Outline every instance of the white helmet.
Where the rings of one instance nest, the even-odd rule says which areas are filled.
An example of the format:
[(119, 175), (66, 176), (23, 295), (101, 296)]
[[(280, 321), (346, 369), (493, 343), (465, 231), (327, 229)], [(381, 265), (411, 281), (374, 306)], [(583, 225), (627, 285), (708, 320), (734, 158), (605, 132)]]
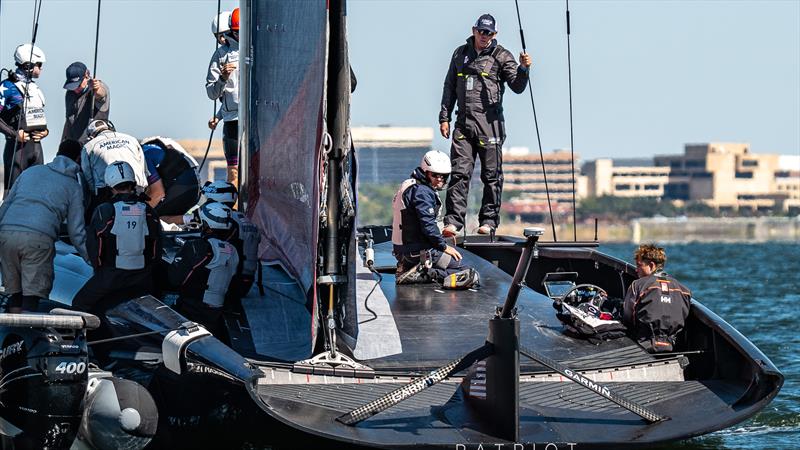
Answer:
[(219, 13), (219, 15), (214, 17), (212, 21), (211, 30), (213, 35), (222, 34), (230, 31), (230, 21), (231, 11), (224, 11)]
[(214, 230), (229, 230), (233, 227), (232, 211), (230, 207), (221, 203), (214, 202), (204, 204), (200, 209), (199, 214), (201, 222)]
[(238, 195), (237, 188), (232, 183), (221, 180), (211, 182), (207, 182), (201, 189), (202, 198), (200, 203), (204, 204), (210, 202), (219, 202), (231, 206), (237, 201)]
[(31, 63), (33, 64), (46, 62), (45, 54), (39, 47), (31, 44), (22, 44), (17, 47), (14, 54), (16, 64), (21, 65), (27, 63)]
[(435, 150), (427, 151), (420, 162), (420, 167), (423, 171), (441, 174), (451, 174), (451, 162), (449, 157), (445, 153)]
[(86, 131), (87, 135), (90, 139), (95, 137), (104, 131), (115, 131), (115, 127), (110, 121), (106, 121), (101, 119), (97, 119), (90, 122), (87, 127)]
[(104, 175), (105, 184), (109, 187), (115, 187), (122, 183), (128, 182), (135, 183), (136, 181), (135, 175), (133, 169), (130, 164), (124, 161), (117, 161), (107, 165)]

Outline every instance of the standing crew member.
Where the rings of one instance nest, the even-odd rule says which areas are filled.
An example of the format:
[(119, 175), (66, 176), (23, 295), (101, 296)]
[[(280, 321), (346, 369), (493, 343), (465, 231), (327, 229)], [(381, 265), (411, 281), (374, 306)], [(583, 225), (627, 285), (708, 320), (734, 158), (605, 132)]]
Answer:
[(104, 177), (106, 185), (111, 189), (112, 198), (98, 206), (93, 213), (87, 245), (94, 274), (75, 296), (72, 306), (76, 309), (88, 312), (106, 308), (118, 301), (131, 299), (154, 293), (152, 266), (161, 257), (160, 226), (156, 213), (135, 193), (136, 183), (133, 167), (123, 161), (116, 161), (106, 167)]
[(232, 244), (224, 240), (233, 226), (232, 213), (230, 208), (220, 203), (213, 202), (203, 205), (200, 210), (201, 228), (201, 239), (195, 239), (185, 243), (167, 270), (171, 285), (180, 286), (176, 309), (187, 318), (203, 325), (216, 336), (222, 340), (227, 339), (222, 314), (225, 299), (230, 283), (236, 272), (239, 260), (236, 250)]
[(0, 130), (6, 139), (3, 156), (4, 163), (5, 191), (9, 190), (20, 173), (29, 167), (43, 164), (43, 153), (40, 141), (49, 134), (44, 110), (45, 100), (44, 96), (34, 79), (39, 78), (43, 65), (46, 61), (45, 54), (39, 47), (29, 44), (22, 44), (16, 48), (14, 55), (16, 67), (15, 72), (9, 72), (8, 78), (0, 83)]
[(231, 283), (228, 297), (239, 299), (247, 295), (254, 282), (259, 263), (258, 252), (261, 237), (258, 229), (245, 214), (234, 209), (238, 196), (238, 192), (235, 186), (231, 183), (223, 181), (216, 181), (212, 183), (206, 183), (202, 190), (204, 204), (211, 202), (219, 202), (231, 208), (232, 212), (233, 227), (226, 240), (234, 245), (239, 255), (239, 262), (236, 274)]
[[(239, 94), (238, 70), (239, 54), (239, 7), (231, 13), (229, 24), (229, 30), (223, 33), (225, 44), (220, 46), (212, 55), (207, 72), (206, 87), (208, 97), (212, 100), (220, 100), (221, 104), (220, 109), (223, 122), (223, 145), (227, 166), (227, 180), (238, 186), (238, 116)], [(215, 128), (218, 121), (216, 116), (209, 121), (210, 128)]]
[(87, 128), (87, 134), (90, 140), (84, 146), (81, 157), (81, 168), (88, 186), (92, 193), (92, 200), (89, 213), (98, 205), (109, 200), (111, 196), (111, 189), (105, 185), (105, 172), (108, 165), (117, 161), (125, 161), (132, 167), (135, 177), (135, 184), (138, 192), (143, 192), (148, 186), (147, 182), (148, 174), (143, 151), (138, 141), (130, 135), (116, 132), (115, 128), (111, 122), (100, 120), (93, 120)]
[(143, 139), (141, 143), (149, 175), (147, 179), (148, 186), (145, 192), (150, 199), (147, 203), (154, 208), (159, 217), (170, 216), (181, 216), (196, 204), (200, 195), (200, 181), (198, 171), (198, 163), (179, 143), (172, 139), (159, 136)]
[(454, 50), (444, 83), (439, 119), (441, 136), (450, 138), (450, 124), (453, 107), (457, 104), (458, 108), (450, 154), (452, 161), (452, 177), (448, 186), (444, 234), (449, 237), (455, 235), (465, 224), (469, 186), (477, 155), (481, 162), (481, 179), (484, 185), (480, 211), (478, 217), (480, 225), (477, 233), (488, 234), (499, 225), (499, 214), (501, 202), (503, 178), (502, 171), (502, 146), (506, 137), (502, 103), (505, 82), (516, 93), (523, 93), (528, 81), (531, 58), (527, 53), (521, 53), (519, 67), (511, 53), (494, 40), (497, 33), (495, 18), (488, 13), (478, 18), (466, 43)]
[[(99, 79), (92, 79), (89, 70), (83, 62), (74, 62), (66, 68), (66, 81), (63, 87), (66, 91), (65, 100), (66, 118), (61, 140), (72, 139), (77, 140), (82, 144), (88, 143), (87, 127), (90, 122), (96, 119), (108, 121), (110, 109), (110, 94), (108, 86)], [(92, 97), (94, 97), (94, 110), (90, 112), (92, 103)]]
[(634, 254), (638, 278), (629, 287), (623, 303), (623, 322), (637, 339), (645, 343), (649, 342), (651, 351), (656, 352), (672, 351), (678, 333), (683, 329), (691, 304), (691, 291), (664, 271), (666, 256), (664, 249), (650, 244), (640, 245)]
[(52, 288), (54, 273), (55, 242), (58, 238), (60, 227), (65, 218), (71, 242), (81, 256), (88, 262), (90, 258), (87, 254), (82, 189), (77, 179), (80, 169), (77, 163), (80, 153), (80, 144), (75, 141), (66, 141), (61, 143), (56, 157), (50, 163), (30, 168), (22, 173), (0, 206), (0, 260), (2, 264), (2, 279), (6, 294), (10, 296), (10, 312), (33, 311), (37, 309), (39, 299), (47, 298)]
[(441, 282), (449, 275), (464, 271), (470, 284), (458, 287), (469, 287), (477, 281), (477, 273), (472, 269), (465, 268), (461, 263), (462, 255), (453, 247), (447, 244), (438, 227), (437, 217), (441, 208), (441, 202), (436, 191), (443, 189), (451, 168), (450, 160), (444, 153), (432, 150), (424, 155), (418, 168), (413, 171), (410, 178), (402, 183), (393, 200), (393, 229), (392, 233), (393, 253), (397, 260), (396, 284), (405, 284), (426, 282), (432, 279)]

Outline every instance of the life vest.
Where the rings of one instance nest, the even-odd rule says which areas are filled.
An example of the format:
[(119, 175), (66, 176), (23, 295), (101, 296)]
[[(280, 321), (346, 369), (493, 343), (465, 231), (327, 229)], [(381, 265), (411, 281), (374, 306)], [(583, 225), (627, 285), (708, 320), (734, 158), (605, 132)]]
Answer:
[(164, 150), (164, 158), (158, 166), (159, 175), (165, 183), (170, 182), (180, 175), (185, 171), (189, 169), (195, 169), (199, 166), (196, 160), (184, 150), (181, 145), (172, 139), (159, 136), (156, 136), (144, 139), (141, 143), (142, 145), (153, 144), (157, 145)]
[(236, 239), (240, 241), (242, 264), (242, 275), (249, 276), (253, 276), (257, 270), (258, 264), (258, 248), (261, 237), (257, 228), (244, 213), (235, 210), (232, 215), (232, 219), (236, 222), (238, 231)]
[(407, 215), (406, 210), (407, 206), (403, 197), (406, 190), (417, 183), (417, 179), (409, 178), (402, 183), (399, 189), (394, 196), (392, 205), (393, 209), (393, 218), (392, 241), (393, 245), (402, 245), (407, 242), (403, 239), (404, 229), (409, 229), (413, 226), (407, 222), (404, 226), (403, 218)]
[(116, 254), (114, 266), (119, 269), (132, 270), (143, 269), (145, 265), (145, 240), (149, 233), (146, 214), (146, 204), (141, 202), (129, 202), (119, 201), (114, 204), (115, 212), (114, 223), (109, 232), (116, 248)]
[(28, 131), (43, 130), (47, 128), (47, 123), (44, 110), (45, 100), (43, 93), (35, 82), (16, 81), (15, 85), (19, 91), (23, 96), (24, 113), (22, 117), (21, 129)]
[(433, 248), (439, 244), (431, 241), (423, 231), (418, 212), (415, 208), (409, 208), (405, 201), (407, 189), (416, 189), (410, 194), (415, 197), (426, 195), (424, 189), (430, 191), (434, 201), (428, 212), (432, 217), (437, 218), (441, 209), (441, 201), (439, 197), (428, 185), (421, 183), (417, 176), (421, 173), (418, 168), (410, 179), (405, 180), (401, 185), (393, 200), (393, 227), (392, 240), (395, 252), (406, 253), (415, 253), (421, 250)]
[(208, 241), (211, 247), (213, 256), (210, 262), (205, 265), (209, 272), (207, 284), (203, 297), (203, 303), (212, 308), (221, 308), (224, 303), (225, 295), (228, 290), (231, 280), (236, 272), (239, 260), (236, 249), (230, 243), (214, 238), (209, 238)]
[[(482, 109), (496, 108), (501, 106), (504, 87), (499, 78), (499, 67), (497, 67), (497, 55), (505, 49), (498, 44), (487, 54), (479, 54), (472, 61), (468, 60), (471, 49), (469, 44), (464, 44), (454, 58), (457, 78), (456, 88), (457, 98), (465, 103), (459, 107), (474, 107), (478, 106)], [(485, 94), (480, 93), (485, 90)]]

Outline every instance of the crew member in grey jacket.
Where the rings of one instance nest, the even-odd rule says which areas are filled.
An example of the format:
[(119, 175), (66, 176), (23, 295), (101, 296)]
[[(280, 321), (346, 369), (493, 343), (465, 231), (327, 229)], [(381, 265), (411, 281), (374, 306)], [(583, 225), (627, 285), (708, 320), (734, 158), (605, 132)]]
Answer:
[(221, 104), (219, 112), (209, 122), (209, 127), (213, 128), (217, 125), (220, 115), (224, 123), (223, 128), (223, 147), (227, 165), (227, 180), (238, 187), (238, 117), (239, 95), (238, 65), (239, 59), (239, 8), (236, 8), (231, 14), (228, 31), (224, 33), (226, 43), (218, 48), (212, 56), (207, 72), (206, 87), (208, 97), (212, 100), (220, 100)]
[(92, 77), (87, 67), (81, 61), (76, 61), (66, 68), (65, 97), (66, 118), (61, 140), (74, 139), (84, 145), (91, 139), (87, 133), (87, 126), (94, 120), (98, 119), (108, 121), (110, 108), (110, 94), (108, 86), (102, 81)]
[(10, 296), (9, 312), (36, 311), (39, 299), (48, 297), (53, 285), (55, 246), (61, 224), (66, 218), (68, 232), (72, 243), (84, 260), (89, 261), (86, 244), (83, 197), (82, 188), (78, 181), (79, 167), (76, 161), (80, 158), (81, 145), (75, 141), (69, 140), (61, 143), (56, 157), (50, 163), (29, 168), (20, 175), (0, 207), (0, 263), (2, 267), (2, 279), (6, 294)]
[(452, 164), (452, 174), (447, 190), (443, 235), (447, 237), (454, 235), (464, 226), (469, 186), (477, 156), (481, 162), (481, 179), (484, 185), (481, 207), (479, 214), (479, 234), (488, 234), (498, 226), (503, 179), (502, 170), (502, 146), (506, 136), (502, 103), (506, 83), (514, 93), (522, 93), (527, 85), (532, 59), (527, 53), (520, 53), (520, 66), (516, 62), (511, 52), (499, 45), (495, 39), (497, 32), (495, 18), (487, 13), (478, 18), (466, 43), (454, 50), (444, 83), (439, 118), (441, 136), (450, 138), (450, 123), (454, 105), (458, 107), (450, 153)]

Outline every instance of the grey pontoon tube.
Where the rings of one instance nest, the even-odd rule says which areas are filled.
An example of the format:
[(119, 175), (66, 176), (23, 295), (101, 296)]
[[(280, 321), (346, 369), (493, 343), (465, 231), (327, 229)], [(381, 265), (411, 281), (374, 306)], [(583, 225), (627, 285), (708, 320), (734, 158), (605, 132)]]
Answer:
[(84, 329), (94, 329), (100, 326), (100, 321), (98, 317), (91, 314), (61, 309), (54, 309), (48, 314), (0, 314), (0, 326), (17, 327), (46, 328), (56, 328), (77, 330)]

